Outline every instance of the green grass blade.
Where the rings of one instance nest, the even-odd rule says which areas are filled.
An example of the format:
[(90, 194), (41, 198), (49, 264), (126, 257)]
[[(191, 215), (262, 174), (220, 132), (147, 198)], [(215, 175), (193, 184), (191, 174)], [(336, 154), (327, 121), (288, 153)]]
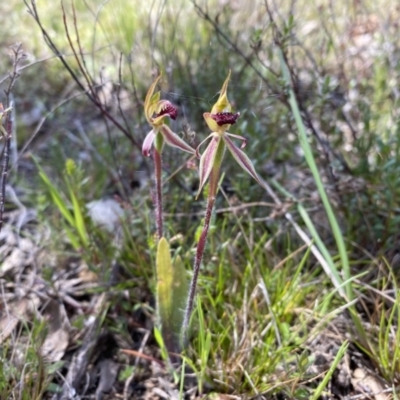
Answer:
[[(307, 137), (306, 129), (301, 116), (299, 107), (292, 87), (291, 76), (283, 55), (282, 50), (278, 48), (280, 62), (284, 79), (288, 87), (290, 106), (297, 126), (299, 137), (299, 141), (304, 153), (306, 161), (314, 179), (318, 191), (326, 212), (336, 244), (340, 258), (342, 268), (344, 275), (344, 279), (347, 301), (350, 302), (354, 299), (353, 286), (351, 282), (351, 273), (349, 260), (343, 236), (334, 212), (327, 195), (313, 155), (312, 150)], [(366, 333), (356, 309), (352, 305), (349, 309), (351, 316), (361, 340), (365, 346), (369, 347)]]
[[(328, 218), (335, 239), (344, 273), (345, 281), (349, 280), (351, 276), (349, 261), (343, 236), (334, 212), (330, 203), (326, 192), (313, 155), (311, 147), (308, 141), (306, 130), (300, 112), (294, 92), (291, 85), (291, 79), (290, 74), (282, 53), (281, 49), (278, 49), (283, 75), (289, 91), (289, 101), (298, 130), (300, 144), (304, 153), (306, 161), (311, 171)], [(352, 285), (348, 284), (346, 287), (346, 292), (349, 302), (354, 298)]]
[(81, 205), (71, 186), (68, 181), (69, 194), (72, 204), (74, 216), (74, 220), (75, 224), (74, 225), (79, 235), (83, 245), (87, 247), (89, 243), (89, 240), (85, 222), (83, 213), (82, 212)]
[(73, 227), (75, 226), (74, 218), (68, 208), (65, 202), (62, 198), (59, 192), (42, 169), (37, 165), (39, 171), (39, 175), (42, 180), (46, 186), (49, 192), (54, 203), (57, 207), (62, 215), (69, 224)]
[(75, 233), (65, 224), (64, 223), (64, 228), (67, 236), (70, 242), (76, 251), (81, 249), (81, 243), (79, 239)]
[(329, 277), (336, 288), (339, 289), (339, 292), (343, 297), (344, 293), (341, 287), (342, 283), (343, 283), (335, 264), (328, 250), (319, 235), (311, 219), (306, 210), (302, 205), (303, 204), (298, 203), (298, 209), (299, 213), (307, 227), (315, 243), (329, 266), (330, 270), (325, 272)]
[(336, 368), (339, 363), (345, 354), (350, 343), (346, 340), (341, 346), (338, 351), (335, 358), (332, 363), (327, 373), (324, 378), (315, 391), (312, 397), (311, 396), (311, 400), (317, 400), (321, 395), (323, 391), (327, 385), (332, 376), (332, 375)]

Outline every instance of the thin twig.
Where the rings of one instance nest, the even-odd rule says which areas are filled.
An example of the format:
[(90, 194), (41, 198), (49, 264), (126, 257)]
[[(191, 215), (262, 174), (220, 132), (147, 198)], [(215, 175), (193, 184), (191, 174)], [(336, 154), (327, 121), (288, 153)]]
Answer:
[(231, 47), (235, 52), (240, 55), (243, 59), (263, 81), (269, 87), (269, 82), (265, 78), (263, 74), (255, 66), (249, 57), (247, 57), (235, 43), (230, 39), (228, 35), (223, 32), (219, 27), (216, 21), (212, 20), (208, 13), (205, 11), (193, 0), (192, 2), (200, 16), (210, 23), (213, 27), (216, 33), (224, 39)]
[(142, 148), (140, 144), (129, 131), (125, 128), (111, 115), (98, 98), (92, 95), (93, 87), (89, 87), (88, 91), (71, 67), (62, 53), (54, 43), (45, 29), (40, 19), (36, 6), (35, 0), (31, 0), (29, 5), (28, 0), (23, 0), (28, 9), (28, 13), (32, 16), (40, 28), (46, 43), (51, 50), (59, 59), (72, 78), (81, 90), (86, 94), (89, 99), (100, 111), (106, 118), (112, 122), (114, 126), (122, 132), (130, 141), (134, 145), (138, 148)]
[[(25, 54), (22, 50), (22, 44), (18, 44), (10, 48), (12, 52), (13, 69), (9, 76), (9, 84), (6, 90), (5, 88), (6, 104), (6, 109), (4, 110), (3, 106), (0, 102), (0, 130), (5, 140), (5, 143), (3, 153), (3, 161), (1, 173), (0, 192), (0, 232), (3, 225), (3, 217), (4, 213), (6, 189), (9, 167), (10, 150), (13, 130), (13, 115), (12, 113), (13, 105), (10, 99), (13, 87), (19, 75), (18, 69), (18, 65), (20, 61), (26, 58)], [(4, 119), (4, 128), (3, 125), (3, 117)]]
[(43, 125), (50, 116), (60, 108), (70, 101), (80, 96), (88, 94), (85, 92), (79, 92), (67, 98), (62, 100), (57, 104), (48, 112), (43, 116), (37, 124), (33, 132), (24, 144), (22, 148), (19, 153), (19, 156), (15, 163), (11, 166), (10, 171), (14, 168), (16, 164), (23, 155), (27, 150), (36, 137), (40, 131)]
[[(257, 68), (249, 56), (246, 56), (242, 50), (232, 41), (228, 35), (224, 33), (218, 25), (217, 21), (214, 21), (207, 12), (199, 6), (195, 0), (191, 0), (200, 16), (206, 21), (210, 23), (218, 36), (223, 38), (223, 39), (235, 53), (239, 55), (246, 63), (261, 79), (267, 88), (271, 88), (271, 83), (262, 71)], [(312, 118), (308, 110), (299, 102), (305, 123), (322, 147), (324, 152), (329, 152), (333, 157), (339, 161), (343, 168), (343, 170), (350, 174), (352, 173), (352, 170), (344, 159), (332, 149), (329, 142), (323, 139), (313, 123)], [(270, 21), (271, 25), (274, 31), (275, 39), (283, 36), (279, 30), (266, 0), (265, 3), (266, 8)], [(287, 100), (287, 96), (282, 93), (282, 95), (276, 97), (290, 110), (290, 106)], [(298, 88), (298, 79), (294, 79), (293, 71), (291, 69), (291, 73), (295, 88)], [(335, 177), (331, 173), (328, 167), (328, 172), (331, 177)], [(279, 45), (279, 40), (275, 43)], [(286, 65), (291, 65), (288, 61)]]

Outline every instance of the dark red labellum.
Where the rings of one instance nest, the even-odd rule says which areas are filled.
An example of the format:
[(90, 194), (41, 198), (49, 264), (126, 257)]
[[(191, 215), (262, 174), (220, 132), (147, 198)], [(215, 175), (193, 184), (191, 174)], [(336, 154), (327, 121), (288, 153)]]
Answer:
[(228, 124), (230, 125), (235, 124), (240, 115), (240, 113), (222, 112), (214, 114), (211, 114), (211, 118), (215, 120), (218, 125), (221, 126)]
[(171, 103), (169, 101), (165, 101), (162, 110), (155, 116), (158, 117), (165, 115), (168, 115), (171, 119), (175, 120), (177, 118), (178, 112), (177, 108)]

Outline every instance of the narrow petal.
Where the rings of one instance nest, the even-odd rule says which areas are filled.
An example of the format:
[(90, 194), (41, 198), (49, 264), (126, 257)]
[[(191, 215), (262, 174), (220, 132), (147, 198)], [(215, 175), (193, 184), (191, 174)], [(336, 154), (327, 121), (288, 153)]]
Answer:
[(207, 124), (211, 131), (216, 132), (220, 132), (222, 131), (221, 126), (218, 125), (216, 121), (212, 118), (211, 113), (207, 113), (209, 112), (205, 113), (204, 112), (203, 116)]
[(242, 143), (240, 147), (242, 150), (247, 144), (247, 139), (239, 135), (232, 134), (227, 132), (225, 132), (225, 135), (227, 135), (234, 138), (238, 139), (242, 141)]
[(251, 161), (245, 153), (237, 147), (235, 145), (227, 135), (223, 135), (223, 139), (227, 147), (237, 162), (242, 168), (244, 170), (250, 175), (264, 188), (265, 188), (263, 181), (259, 177)]
[(219, 143), (220, 143), (221, 137), (217, 136), (214, 136), (205, 150), (200, 159), (199, 172), (199, 176), (200, 180), (199, 189), (196, 197), (198, 197), (212, 170)]
[(166, 143), (170, 146), (178, 148), (182, 150), (191, 154), (195, 154), (195, 149), (193, 148), (189, 145), (179, 136), (171, 130), (168, 126), (164, 124), (159, 129), (160, 132), (163, 136)]
[(196, 149), (196, 157), (199, 158), (200, 158), (200, 149), (203, 144), (210, 138), (214, 136), (214, 133), (211, 134), (205, 139), (200, 143)]
[(149, 157), (151, 153), (151, 148), (154, 141), (156, 135), (153, 129), (147, 135), (145, 139), (144, 140), (142, 147), (142, 154), (147, 157)]

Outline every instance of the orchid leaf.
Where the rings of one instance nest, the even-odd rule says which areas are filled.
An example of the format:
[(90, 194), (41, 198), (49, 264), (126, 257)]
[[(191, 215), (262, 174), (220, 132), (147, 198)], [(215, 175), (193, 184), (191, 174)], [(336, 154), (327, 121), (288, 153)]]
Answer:
[(164, 237), (159, 240), (157, 251), (156, 263), (157, 273), (157, 305), (159, 321), (165, 343), (171, 345), (172, 337), (172, 327), (170, 324), (173, 311), (172, 307), (173, 299), (173, 293), (172, 289), (173, 281), (173, 267), (170, 252), (170, 248), (167, 241)]
[(171, 322), (174, 335), (174, 341), (179, 341), (179, 347), (183, 346), (181, 335), (184, 316), (184, 311), (186, 307), (188, 301), (189, 283), (186, 270), (183, 263), (182, 259), (178, 256), (174, 261), (173, 266), (173, 314)]
[(162, 335), (167, 348), (171, 352), (179, 352), (181, 346), (180, 339), (184, 314), (183, 313), (186, 306), (188, 293), (188, 285), (187, 274), (181, 259), (179, 257), (172, 263), (168, 241), (164, 238), (161, 238), (158, 245), (156, 265), (157, 265), (157, 302), (159, 319)]

